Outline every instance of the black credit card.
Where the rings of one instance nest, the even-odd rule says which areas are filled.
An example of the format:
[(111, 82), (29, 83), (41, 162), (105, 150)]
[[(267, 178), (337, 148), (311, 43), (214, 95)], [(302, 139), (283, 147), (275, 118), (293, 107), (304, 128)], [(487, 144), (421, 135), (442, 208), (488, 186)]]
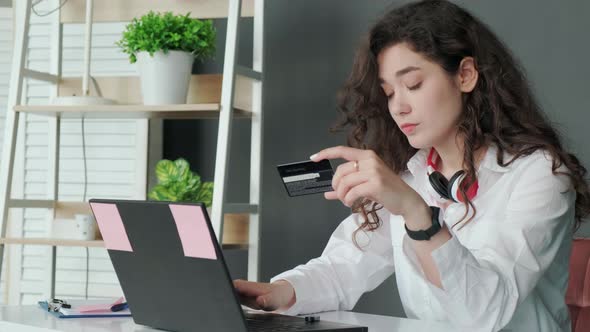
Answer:
[(296, 162), (276, 166), (288, 193), (290, 197), (333, 191), (331, 184), (334, 172), (329, 160), (325, 159), (319, 162), (309, 161)]

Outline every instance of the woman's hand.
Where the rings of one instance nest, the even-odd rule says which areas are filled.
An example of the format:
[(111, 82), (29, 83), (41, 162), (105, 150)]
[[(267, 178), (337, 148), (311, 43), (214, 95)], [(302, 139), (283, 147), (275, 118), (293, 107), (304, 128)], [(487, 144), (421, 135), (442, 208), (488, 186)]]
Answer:
[(260, 283), (237, 279), (233, 281), (234, 286), (239, 295), (242, 304), (253, 309), (271, 311), (278, 309), (285, 310), (292, 306), (296, 300), (294, 290), (290, 283), (284, 280), (278, 280), (272, 283)]
[(332, 181), (333, 191), (324, 193), (325, 198), (332, 200), (338, 199), (349, 208), (358, 200), (364, 198), (380, 203), (391, 213), (404, 216), (411, 214), (417, 208), (428, 207), (420, 195), (415, 191), (387, 166), (373, 150), (364, 150), (342, 146), (338, 146), (325, 149), (309, 157), (314, 161), (341, 158), (349, 161), (338, 166)]

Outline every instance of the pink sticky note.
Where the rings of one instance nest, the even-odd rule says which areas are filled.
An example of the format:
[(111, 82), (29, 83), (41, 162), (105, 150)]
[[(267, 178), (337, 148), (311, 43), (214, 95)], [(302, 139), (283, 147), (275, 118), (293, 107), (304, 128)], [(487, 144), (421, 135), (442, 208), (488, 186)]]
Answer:
[(111, 307), (114, 305), (119, 304), (124, 302), (124, 297), (121, 297), (113, 303), (111, 304), (103, 304), (89, 305), (77, 306), (76, 310), (81, 313), (86, 313), (107, 312), (111, 312)]
[(92, 209), (107, 249), (126, 251), (133, 252), (119, 212), (115, 204), (103, 203), (90, 203)]
[(185, 205), (177, 205), (171, 204), (169, 206), (175, 221), (182, 245), (185, 256), (190, 257), (213, 259), (218, 259), (215, 250), (203, 212), (199, 206)]

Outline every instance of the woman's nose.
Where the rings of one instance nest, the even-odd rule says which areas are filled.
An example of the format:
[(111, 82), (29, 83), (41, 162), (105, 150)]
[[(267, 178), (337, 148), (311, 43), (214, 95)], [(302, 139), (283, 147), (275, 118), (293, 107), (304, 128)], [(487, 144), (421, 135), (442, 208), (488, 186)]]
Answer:
[(389, 109), (392, 116), (398, 116), (405, 115), (411, 112), (411, 108), (410, 105), (400, 100), (391, 100), (389, 104)]

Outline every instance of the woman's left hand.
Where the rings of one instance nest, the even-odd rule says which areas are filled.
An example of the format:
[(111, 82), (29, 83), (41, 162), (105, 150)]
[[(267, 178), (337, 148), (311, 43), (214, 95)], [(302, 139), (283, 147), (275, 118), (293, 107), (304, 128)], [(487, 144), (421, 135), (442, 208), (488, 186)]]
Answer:
[(324, 149), (309, 158), (314, 161), (341, 158), (349, 161), (338, 166), (334, 175), (332, 182), (333, 191), (323, 193), (326, 199), (342, 201), (345, 206), (350, 207), (358, 200), (364, 198), (380, 203), (391, 213), (405, 216), (416, 207), (426, 204), (419, 194), (403, 181), (391, 168), (387, 166), (373, 150), (364, 150), (343, 146), (338, 146)]

